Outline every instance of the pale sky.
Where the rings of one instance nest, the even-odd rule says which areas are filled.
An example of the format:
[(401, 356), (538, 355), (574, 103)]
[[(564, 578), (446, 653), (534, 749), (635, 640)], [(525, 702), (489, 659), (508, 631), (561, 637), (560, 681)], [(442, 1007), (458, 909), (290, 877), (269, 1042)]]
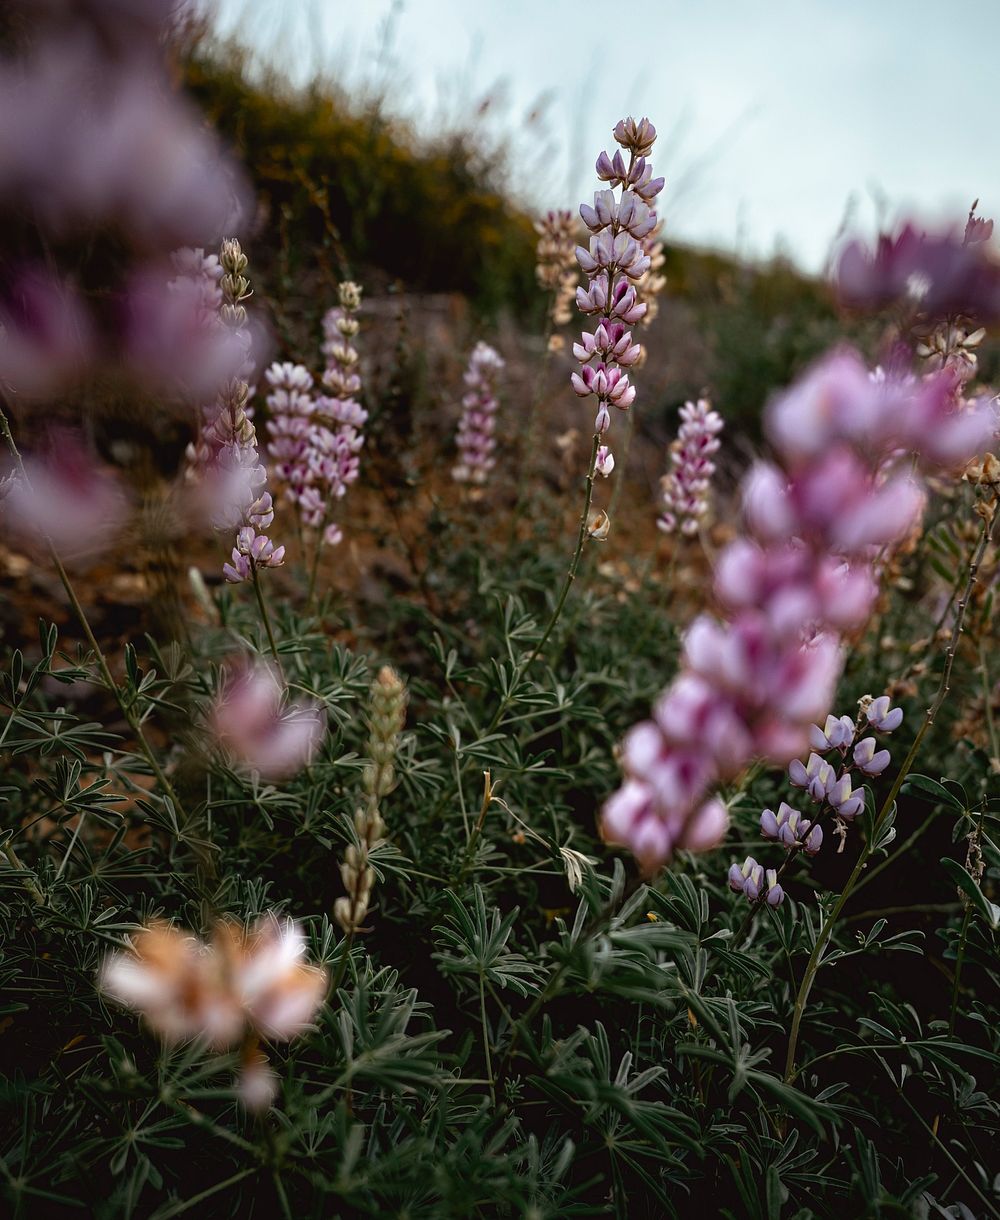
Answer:
[[(243, 37), (306, 75), (321, 66), (357, 93), (380, 82), (388, 86), (388, 107), (429, 132), (444, 120), (460, 121), (501, 86), (506, 102), (492, 101), (485, 121), (514, 133), (519, 154), (514, 187), (532, 205), (575, 207), (596, 188), (592, 162), (611, 141), (611, 127), (623, 114), (649, 115), (662, 135), (652, 158), (657, 173), (666, 175), (665, 237), (765, 257), (780, 245), (808, 270), (819, 270), (849, 207), (855, 207), (855, 224), (870, 232), (883, 201), (890, 215), (913, 211), (922, 219), (962, 218), (977, 195), (984, 215), (1000, 214), (1000, 173), (995, 134), (1000, 128), (1000, 101), (995, 66), (1000, 45), (1000, 2), (954, 7), (924, 0), (658, 0), (629, 4), (592, 0), (219, 0), (224, 30), (239, 16)], [(546, 95), (544, 130), (524, 121)]]

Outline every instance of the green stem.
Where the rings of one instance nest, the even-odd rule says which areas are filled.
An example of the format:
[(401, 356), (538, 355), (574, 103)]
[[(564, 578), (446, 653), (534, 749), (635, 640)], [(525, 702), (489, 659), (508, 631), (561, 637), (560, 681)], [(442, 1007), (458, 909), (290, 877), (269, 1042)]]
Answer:
[(251, 559), (251, 569), (254, 589), (262, 621), (268, 640), (270, 649), (274, 659), (283, 684), (285, 684), (285, 677), (272, 627), (270, 616), (267, 607), (260, 578), (258, 565)]
[(934, 1130), (926, 1121), (916, 1108), (903, 1093), (901, 1089), (896, 1089), (900, 1099), (904, 1101), (936, 1145), (941, 1149), (956, 1171), (963, 1179), (986, 1207), (991, 1215), (995, 1217), (1000, 1217), (1000, 1212), (997, 1208), (980, 1190), (938, 1136)]
[(13, 846), (9, 841), (2, 844), (2, 851), (13, 868), (24, 875), (24, 886), (35, 902), (40, 905), (45, 905), (45, 897), (38, 885), (28, 874), (28, 870), (17, 855)]
[(496, 1102), (495, 1084), (492, 1063), (489, 1032), (485, 1002), (484, 976), (480, 973), (479, 980), (479, 989), (480, 1011), (486, 1070), (492, 1104), (495, 1106)]
[(593, 495), (597, 455), (601, 437), (595, 432), (592, 442), (591, 456), (586, 481), (586, 488), (575, 550), (557, 602), (542, 636), (526, 660), (516, 670), (507, 693), (485, 731), (484, 736), (488, 736), (498, 726), (514, 697), (522, 679), (546, 646), (559, 620), (576, 577), (587, 534), (587, 530)]

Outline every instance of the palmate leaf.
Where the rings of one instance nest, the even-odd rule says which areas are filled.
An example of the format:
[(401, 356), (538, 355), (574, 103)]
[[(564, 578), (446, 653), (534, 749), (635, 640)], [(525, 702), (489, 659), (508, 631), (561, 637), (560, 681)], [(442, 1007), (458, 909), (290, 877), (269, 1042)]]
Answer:
[(474, 887), (472, 906), (467, 905), (451, 890), (446, 891), (445, 897), (450, 907), (449, 924), (436, 926), (434, 930), (447, 947), (436, 952), (434, 956), (445, 974), (468, 975), (482, 979), (498, 987), (511, 989), (523, 997), (536, 992), (546, 972), (530, 962), (521, 954), (510, 951), (506, 947), (519, 910), (515, 908), (502, 918), (498, 910), (487, 911), (483, 890), (478, 884)]
[(634, 1072), (634, 1055), (627, 1050), (615, 1066), (606, 1027), (597, 1021), (592, 1032), (581, 1027), (571, 1039), (552, 1044), (555, 1052), (543, 1076), (537, 1080), (538, 1087), (554, 1100), (580, 1110), (584, 1122), (610, 1136), (627, 1139), (629, 1126), (650, 1143), (645, 1154), (679, 1145), (695, 1152), (699, 1147), (697, 1125), (692, 1117), (658, 1099), (639, 1096), (654, 1085), (661, 1084), (666, 1069), (656, 1064)]

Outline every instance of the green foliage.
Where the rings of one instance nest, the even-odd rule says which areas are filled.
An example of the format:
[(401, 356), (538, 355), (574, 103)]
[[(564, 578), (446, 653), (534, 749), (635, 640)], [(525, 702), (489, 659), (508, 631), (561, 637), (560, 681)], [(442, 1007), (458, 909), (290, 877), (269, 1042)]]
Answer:
[[(3, 1195), (16, 1214), (180, 1215), (185, 1213), (310, 1215), (524, 1215), (931, 1216), (960, 1202), (976, 1215), (992, 1197), (1000, 1109), (990, 1087), (998, 1066), (996, 904), (955, 857), (922, 868), (919, 894), (949, 907), (932, 950), (926, 916), (896, 916), (914, 858), (897, 865), (900, 842), (924, 816), (953, 824), (959, 845), (978, 830), (992, 877), (999, 801), (964, 783), (911, 774), (895, 815), (877, 828), (890, 908), (843, 922), (826, 948), (791, 1080), (782, 1071), (795, 989), (830, 901), (813, 898), (807, 876), (789, 879), (789, 901), (736, 938), (743, 911), (724, 883), (726, 855), (681, 859), (653, 885), (639, 881), (595, 839), (595, 810), (616, 782), (613, 743), (669, 676), (675, 629), (648, 585), (623, 602), (591, 572), (527, 679), (516, 676), (539, 636), (564, 559), (534, 538), (476, 564), (483, 537), (446, 536), (436, 559), (453, 613), (428, 617), (418, 597), (386, 599), (367, 619), (368, 653), (335, 642), (330, 619), (280, 611), (280, 651), (290, 688), (322, 701), (330, 730), (311, 768), (285, 784), (266, 783), (207, 746), (204, 727), (226, 654), (267, 648), (251, 602), (221, 592), (219, 625), (198, 628), (192, 649), (150, 641), (123, 654), (121, 694), (154, 732), (188, 821), (159, 796), (126, 726), (108, 733), (110, 700), (73, 700), (73, 689), (95, 678), (93, 659), (60, 648), (54, 627), (42, 624), (39, 646), (11, 650), (0, 680), (10, 770), (2, 794), (9, 867), (0, 872), (3, 1000), (6, 1113), (0, 1157)], [(313, 958), (341, 976), (311, 1035), (268, 1051), (281, 1081), (279, 1101), (262, 1120), (246, 1115), (232, 1086), (235, 1058), (185, 1046), (163, 1050), (132, 1016), (101, 1001), (93, 984), (104, 953), (155, 915), (198, 928), (206, 905), (245, 920), (277, 906), (305, 924)], [(411, 707), (396, 766), (398, 787), (381, 802), (389, 841), (374, 852), (375, 898), (365, 934), (347, 942), (327, 917), (341, 891), (337, 868), (362, 791), (367, 691), (375, 662), (406, 639)], [(731, 798), (738, 835), (749, 835), (775, 780), (764, 773)], [(956, 1012), (950, 989), (912, 984), (943, 968), (955, 974)], [(211, 880), (195, 868), (194, 843), (207, 844), (216, 863)], [(878, 902), (871, 889), (848, 910)], [(464, 605), (480, 607), (474, 634)]]

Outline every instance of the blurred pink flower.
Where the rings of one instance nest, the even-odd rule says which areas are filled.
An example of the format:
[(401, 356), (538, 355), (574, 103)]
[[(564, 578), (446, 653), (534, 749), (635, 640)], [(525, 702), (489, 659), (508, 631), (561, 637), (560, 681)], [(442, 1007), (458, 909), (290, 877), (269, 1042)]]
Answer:
[[(606, 838), (631, 848), (647, 871), (663, 863), (676, 848), (713, 847), (724, 833), (724, 819), (704, 813), (712, 789), (756, 758), (791, 765), (792, 781), (831, 802), (843, 818), (855, 816), (862, 800), (818, 754), (805, 765), (797, 760), (821, 734), (813, 722), (827, 717), (842, 667), (840, 633), (863, 624), (877, 595), (875, 564), (882, 549), (898, 541), (920, 521), (926, 491), (908, 456), (914, 453), (918, 470), (950, 469), (978, 455), (996, 432), (996, 417), (985, 405), (961, 403), (950, 370), (920, 379), (895, 373), (871, 376), (856, 353), (841, 348), (821, 360), (770, 406), (764, 423), (778, 461), (754, 465), (743, 482), (744, 516), (749, 537), (735, 539), (718, 556), (714, 589), (725, 620), (702, 614), (686, 632), (680, 673), (657, 704), (653, 718), (631, 729), (621, 751), (626, 781), (604, 806), (603, 825)], [(857, 765), (880, 769), (889, 761), (871, 743)]]
[(74, 289), (42, 268), (33, 268), (11, 278), (4, 302), (0, 302), (0, 382), (6, 383), (18, 396), (43, 397), (80, 378), (93, 357), (94, 340), (90, 318)]
[(721, 445), (717, 435), (723, 430), (723, 420), (706, 398), (688, 402), (680, 409), (681, 423), (676, 439), (670, 446), (670, 470), (661, 480), (661, 488), (663, 507), (657, 522), (658, 528), (665, 533), (672, 533), (679, 527), (682, 534), (689, 536), (697, 533), (700, 520), (708, 510), (708, 495), (715, 469), (712, 458)]
[(172, 90), (153, 54), (108, 57), (106, 43), (81, 21), (67, 31), (40, 38), (29, 56), (0, 65), (0, 200), (33, 211), (43, 226), (61, 235), (85, 228), (115, 228), (125, 233), (136, 246), (160, 248), (214, 238), (246, 216), (248, 195), (244, 182), (196, 111)]
[(218, 740), (242, 762), (268, 779), (288, 778), (309, 763), (321, 741), (325, 728), (322, 710), (312, 702), (300, 701), (283, 706), (282, 686), (273, 671), (261, 662), (238, 673), (228, 682), (218, 698), (211, 714), (211, 726)]
[(50, 435), (46, 449), (23, 458), (24, 476), (8, 467), (11, 481), (0, 511), (4, 514), (10, 537), (17, 543), (37, 551), (49, 539), (62, 559), (72, 562), (83, 562), (94, 558), (110, 546), (125, 524), (128, 502), (116, 478), (95, 461), (76, 433), (68, 430), (55, 430)]
[(506, 364), (501, 356), (485, 342), (479, 341), (472, 350), (463, 379), (466, 386), (456, 437), (458, 459), (452, 470), (453, 480), (480, 486), (485, 484), (495, 464), (494, 452), (496, 445), (494, 434), (498, 406), (497, 383)]
[(835, 273), (835, 287), (840, 298), (846, 305), (864, 308), (880, 308), (897, 302), (906, 304), (934, 318), (957, 313), (984, 321), (1000, 316), (1000, 266), (986, 246), (988, 222), (978, 221), (964, 237), (958, 227), (925, 233), (908, 221), (895, 233), (880, 234), (873, 249), (855, 239), (842, 249)]
[(209, 942), (159, 921), (140, 930), (129, 950), (110, 954), (99, 972), (99, 988), (106, 996), (140, 1013), (154, 1033), (169, 1044), (196, 1040), (217, 1051), (242, 1045), (239, 1091), (249, 1109), (264, 1109), (276, 1095), (277, 1081), (258, 1045), (259, 1038), (285, 1042), (308, 1031), (323, 1001), (327, 986), (327, 972), (306, 962), (306, 941), (300, 928), (290, 919), (268, 913), (249, 928), (231, 921), (217, 921)]
[[(128, 279), (121, 301), (121, 328), (123, 336), (120, 353), (126, 372), (140, 385), (160, 394), (181, 395), (193, 404), (213, 401), (220, 387), (234, 378), (252, 378), (257, 362), (265, 359), (270, 340), (260, 320), (249, 315), (241, 328), (223, 326), (219, 314), (220, 301), (212, 290), (214, 277), (180, 274), (169, 280), (163, 262), (144, 265)], [(195, 253), (184, 249), (177, 254)]]

